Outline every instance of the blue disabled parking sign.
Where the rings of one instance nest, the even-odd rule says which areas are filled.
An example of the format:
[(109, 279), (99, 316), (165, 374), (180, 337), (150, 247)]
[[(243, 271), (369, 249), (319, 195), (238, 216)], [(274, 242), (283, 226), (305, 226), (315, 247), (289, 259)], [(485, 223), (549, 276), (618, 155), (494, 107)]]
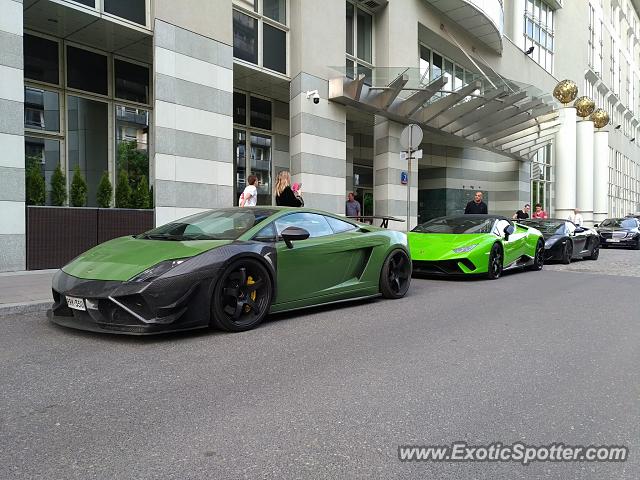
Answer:
[(408, 182), (408, 172), (404, 171), (402, 171), (400, 175), (401, 183), (402, 184), (407, 184)]

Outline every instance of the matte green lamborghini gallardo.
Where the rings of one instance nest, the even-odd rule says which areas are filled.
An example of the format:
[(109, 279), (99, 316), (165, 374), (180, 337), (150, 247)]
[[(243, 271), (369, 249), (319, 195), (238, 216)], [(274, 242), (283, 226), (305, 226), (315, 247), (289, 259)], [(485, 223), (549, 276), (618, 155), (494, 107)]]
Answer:
[(516, 223), (505, 217), (493, 215), (457, 215), (437, 218), (417, 226), (408, 235), (414, 273), (426, 275), (485, 275), (490, 279), (497, 279), (505, 269), (526, 268), (532, 270), (542, 270), (544, 261), (544, 240), (542, 234), (534, 228)]
[(411, 266), (405, 234), (361, 224), (327, 213), (308, 209), (268, 207), (236, 208), (208, 211), (180, 219), (137, 236), (117, 238), (92, 248), (59, 270), (53, 278), (54, 305), (47, 315), (57, 324), (87, 330), (135, 334), (148, 334), (213, 326), (230, 331), (243, 331), (257, 326), (269, 312), (277, 312), (365, 297), (402, 298), (408, 290), (411, 278)]

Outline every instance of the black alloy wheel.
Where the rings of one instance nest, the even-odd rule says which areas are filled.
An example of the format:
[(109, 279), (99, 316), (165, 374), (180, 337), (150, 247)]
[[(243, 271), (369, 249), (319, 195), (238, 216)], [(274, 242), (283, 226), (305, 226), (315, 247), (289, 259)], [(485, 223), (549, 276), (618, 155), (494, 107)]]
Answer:
[(393, 299), (402, 298), (406, 293), (410, 285), (412, 270), (411, 262), (407, 253), (403, 250), (398, 249), (391, 252), (386, 258), (381, 271), (380, 288), (383, 297)]
[(573, 245), (571, 241), (567, 240), (564, 247), (563, 252), (562, 263), (565, 264), (570, 264), (572, 258), (573, 250)]
[(534, 263), (530, 266), (530, 270), (534, 271), (538, 271), (542, 270), (544, 266), (545, 248), (544, 242), (540, 239), (538, 241), (534, 255)]
[(640, 250), (640, 236), (639, 236), (634, 246), (635, 251), (636, 250)]
[(597, 260), (599, 256), (600, 246), (599, 242), (598, 244), (597, 242), (593, 249), (591, 253), (587, 258), (590, 260)]
[(270, 309), (273, 290), (270, 277), (268, 271), (260, 261), (246, 258), (238, 260), (229, 265), (222, 274), (214, 290), (212, 302), (211, 322), (213, 326), (223, 330), (235, 332), (248, 330), (257, 326), (264, 318)]
[(491, 249), (489, 257), (487, 277), (493, 280), (497, 279), (501, 276), (503, 269), (503, 252), (502, 248), (498, 243), (494, 243)]

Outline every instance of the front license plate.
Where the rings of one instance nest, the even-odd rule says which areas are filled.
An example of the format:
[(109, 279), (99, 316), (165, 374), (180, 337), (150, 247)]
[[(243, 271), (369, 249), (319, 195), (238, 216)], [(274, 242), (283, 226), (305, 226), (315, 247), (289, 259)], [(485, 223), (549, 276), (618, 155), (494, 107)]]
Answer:
[(67, 296), (66, 299), (67, 304), (69, 308), (79, 310), (86, 311), (86, 309), (84, 301), (82, 298), (70, 297)]
[(619, 243), (620, 241), (619, 239), (615, 239), (611, 238), (613, 239), (606, 239), (607, 242), (614, 243)]

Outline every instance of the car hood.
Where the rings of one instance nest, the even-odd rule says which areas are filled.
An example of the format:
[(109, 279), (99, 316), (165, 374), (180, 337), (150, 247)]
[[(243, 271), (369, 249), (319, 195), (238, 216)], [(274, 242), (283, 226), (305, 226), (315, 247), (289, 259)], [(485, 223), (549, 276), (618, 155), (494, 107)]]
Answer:
[(78, 278), (102, 280), (126, 281), (150, 267), (160, 262), (167, 260), (191, 257), (220, 246), (231, 244), (231, 240), (202, 240), (180, 241), (140, 239), (129, 236), (114, 239), (101, 244), (83, 253), (62, 268), (63, 272)]
[(452, 251), (453, 249), (481, 243), (486, 241), (490, 236), (497, 239), (494, 235), (488, 234), (444, 234), (426, 233), (410, 232), (408, 235), (411, 255), (413, 259), (437, 260), (447, 258), (464, 256), (466, 253), (456, 253)]

